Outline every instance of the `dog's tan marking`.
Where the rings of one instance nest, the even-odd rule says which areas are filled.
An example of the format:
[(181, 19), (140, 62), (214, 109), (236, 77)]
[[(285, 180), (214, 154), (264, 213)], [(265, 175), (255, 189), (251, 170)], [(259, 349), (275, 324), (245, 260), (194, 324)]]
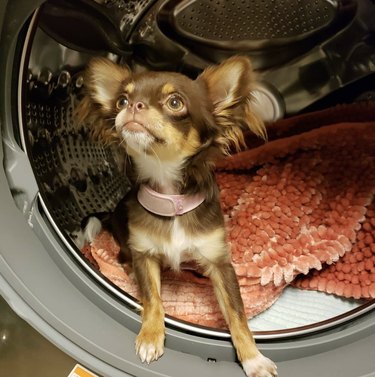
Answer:
[(218, 263), (207, 263), (205, 274), (211, 279), (217, 299), (231, 334), (233, 344), (237, 352), (237, 356), (243, 367), (245, 372), (248, 377), (270, 377), (277, 375), (275, 364), (270, 360), (262, 355), (258, 350), (251, 332), (249, 328), (244, 308), (236, 275), (228, 257), (224, 256)]
[(176, 90), (173, 84), (169, 83), (166, 83), (162, 88), (162, 94), (165, 95), (171, 94), (175, 92)]
[(236, 275), (228, 257), (217, 263), (207, 263), (205, 273), (212, 281), (215, 293), (221, 309), (229, 328), (234, 346), (236, 349), (239, 360), (242, 361), (254, 358), (259, 352), (256, 347), (255, 342), (248, 326), (243, 304)]
[(127, 84), (124, 89), (125, 89), (125, 92), (129, 94), (132, 94), (135, 88), (135, 84), (132, 82), (131, 82)]
[(211, 232), (212, 233), (207, 233), (197, 239), (196, 243), (197, 249), (200, 255), (211, 262), (215, 262), (220, 259), (227, 254), (227, 246), (225, 240), (225, 232), (223, 228), (219, 227)]
[(160, 296), (160, 261), (145, 254), (134, 253), (133, 258), (133, 268), (139, 287), (141, 294), (141, 299), (143, 307), (142, 314), (142, 324), (141, 329), (136, 339), (136, 352), (140, 357), (142, 362), (150, 362), (158, 359), (164, 352), (165, 327), (164, 324), (164, 310)]
[(178, 153), (179, 158), (187, 158), (195, 153), (200, 144), (199, 136), (197, 130), (193, 128), (189, 130), (186, 136), (182, 136), (182, 132), (171, 124), (165, 123), (163, 129), (163, 138), (167, 141), (168, 149), (163, 145), (156, 145), (154, 148), (155, 151), (161, 159), (170, 159)]

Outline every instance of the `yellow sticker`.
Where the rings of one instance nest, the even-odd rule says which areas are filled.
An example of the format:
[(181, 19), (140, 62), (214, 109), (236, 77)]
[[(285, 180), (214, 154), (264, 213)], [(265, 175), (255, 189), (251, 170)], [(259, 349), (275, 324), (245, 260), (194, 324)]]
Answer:
[(98, 376), (82, 366), (78, 364), (77, 363), (71, 372), (68, 377), (98, 377)]

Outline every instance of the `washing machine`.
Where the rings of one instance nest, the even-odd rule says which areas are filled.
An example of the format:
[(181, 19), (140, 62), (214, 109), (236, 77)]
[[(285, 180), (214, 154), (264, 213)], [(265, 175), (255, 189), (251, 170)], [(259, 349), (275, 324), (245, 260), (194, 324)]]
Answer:
[[(371, 0), (120, 0), (0, 0), (0, 109), (1, 135), (0, 152), (2, 163), (0, 171), (0, 292), (13, 310), (53, 344), (98, 375), (109, 377), (138, 376), (243, 376), (227, 331), (200, 326), (166, 317), (166, 349), (162, 359), (149, 365), (141, 363), (134, 351), (134, 341), (140, 326), (139, 305), (136, 300), (118, 288), (96, 270), (75, 246), (72, 237), (82, 218), (92, 212), (111, 210), (130, 187), (122, 171), (122, 157), (112, 148), (89, 139), (87, 129), (75, 129), (73, 113), (84, 83), (82, 72), (90, 57), (99, 55), (124, 62), (138, 69), (171, 70), (183, 72), (193, 77), (209, 64), (217, 63), (234, 54), (248, 54), (259, 74), (259, 86), (254, 93), (260, 104), (259, 109), (266, 122), (367, 97), (372, 100), (375, 87), (375, 2)], [(280, 299), (278, 316), (275, 307), (251, 321), (260, 350), (277, 363), (279, 376), (335, 376), (346, 377), (375, 376), (375, 301), (352, 302), (318, 293), (300, 293), (291, 287)], [(291, 312), (304, 313), (293, 323)], [(313, 311), (315, 318), (305, 321)]]

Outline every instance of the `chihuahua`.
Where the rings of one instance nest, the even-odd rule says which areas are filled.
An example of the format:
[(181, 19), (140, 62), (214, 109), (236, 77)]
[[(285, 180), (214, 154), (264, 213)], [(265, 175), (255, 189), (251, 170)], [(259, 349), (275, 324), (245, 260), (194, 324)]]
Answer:
[[(251, 92), (255, 81), (250, 61), (247, 57), (235, 56), (218, 65), (206, 68), (194, 81), (181, 73), (163, 72), (149, 72), (133, 73), (128, 67), (118, 65), (105, 58), (95, 58), (91, 60), (85, 73), (85, 93), (77, 109), (79, 123), (90, 124), (93, 134), (108, 143), (115, 143), (125, 151), (132, 169), (130, 174), (133, 188), (113, 213), (112, 228), (123, 252), (131, 257), (133, 271), (140, 289), (142, 308), (142, 325), (134, 346), (142, 362), (150, 362), (158, 359), (164, 352), (165, 329), (163, 304), (160, 295), (161, 284), (160, 279), (162, 268), (167, 267), (178, 270), (183, 262), (193, 261), (212, 282), (217, 299), (231, 334), (232, 341), (247, 377), (269, 377), (277, 375), (275, 364), (259, 352), (249, 328), (236, 276), (230, 258), (214, 169), (216, 159), (244, 146), (243, 130), (247, 129), (265, 139), (265, 128), (262, 122), (253, 112)], [(91, 218), (86, 227), (87, 239), (92, 240), (102, 227)]]

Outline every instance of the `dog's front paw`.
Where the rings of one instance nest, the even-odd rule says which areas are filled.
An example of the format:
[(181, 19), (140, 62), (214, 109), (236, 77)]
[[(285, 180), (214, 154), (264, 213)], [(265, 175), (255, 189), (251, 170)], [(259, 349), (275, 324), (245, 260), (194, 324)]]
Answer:
[(145, 362), (148, 364), (151, 362), (156, 360), (162, 356), (164, 352), (164, 332), (158, 333), (154, 332), (156, 331), (144, 330), (143, 328), (137, 337), (135, 345), (137, 355), (138, 355), (143, 363)]
[(277, 368), (273, 361), (267, 358), (260, 353), (252, 359), (245, 360), (242, 365), (247, 377), (273, 377), (277, 376)]

